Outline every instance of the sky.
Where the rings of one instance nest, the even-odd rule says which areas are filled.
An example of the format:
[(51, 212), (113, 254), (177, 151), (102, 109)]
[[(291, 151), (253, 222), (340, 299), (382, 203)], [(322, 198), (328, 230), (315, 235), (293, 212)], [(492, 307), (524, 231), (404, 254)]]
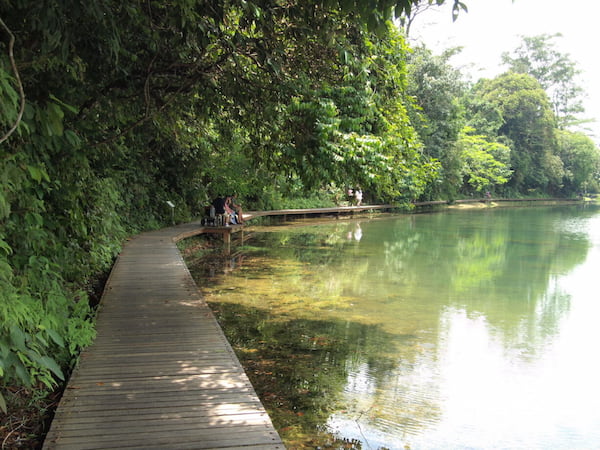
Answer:
[(600, 2), (591, 0), (461, 0), (468, 6), (468, 12), (462, 11), (456, 21), (452, 21), (451, 7), (454, 0), (446, 0), (446, 4), (439, 8), (427, 10), (415, 19), (410, 32), (410, 40), (425, 43), (436, 55), (451, 47), (463, 47), (461, 54), (453, 57), (450, 62), (469, 74), (472, 81), (476, 81), (480, 78), (492, 78), (508, 69), (501, 64), (501, 53), (506, 52), (512, 53), (522, 42), (521, 36), (562, 33), (562, 37), (553, 40), (556, 49), (569, 56), (581, 73), (575, 81), (585, 91), (584, 104), (586, 112), (580, 117), (597, 121), (584, 125), (590, 130), (585, 132), (598, 143), (600, 142), (600, 59), (597, 54), (600, 43), (600, 27), (597, 22), (600, 15)]

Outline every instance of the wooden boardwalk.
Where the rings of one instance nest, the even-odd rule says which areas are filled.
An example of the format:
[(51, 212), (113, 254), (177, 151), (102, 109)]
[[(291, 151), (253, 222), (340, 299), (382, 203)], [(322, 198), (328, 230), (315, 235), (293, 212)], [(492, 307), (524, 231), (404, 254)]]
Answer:
[(398, 207), (391, 205), (363, 205), (359, 206), (341, 206), (321, 208), (303, 209), (289, 209), (279, 210), (253, 211), (244, 213), (244, 219), (247, 220), (258, 217), (273, 216), (299, 216), (306, 217), (318, 215), (333, 215), (352, 214), (360, 212), (379, 210), (392, 210)]
[(83, 354), (69, 381), (44, 444), (43, 449), (105, 449), (109, 448), (154, 449), (281, 449), (285, 448), (211, 311), (203, 300), (175, 244), (178, 239), (205, 231), (220, 232), (216, 229), (204, 230), (197, 222), (142, 234), (130, 240), (124, 247), (107, 282), (97, 317), (97, 339)]

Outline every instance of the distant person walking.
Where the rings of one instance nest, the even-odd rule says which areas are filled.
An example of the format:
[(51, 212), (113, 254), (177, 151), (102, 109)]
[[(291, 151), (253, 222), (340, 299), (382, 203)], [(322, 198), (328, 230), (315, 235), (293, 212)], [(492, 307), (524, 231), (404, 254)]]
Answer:
[(355, 192), (356, 206), (360, 206), (362, 204), (363, 194), (362, 189), (361, 191), (360, 187), (355, 190)]

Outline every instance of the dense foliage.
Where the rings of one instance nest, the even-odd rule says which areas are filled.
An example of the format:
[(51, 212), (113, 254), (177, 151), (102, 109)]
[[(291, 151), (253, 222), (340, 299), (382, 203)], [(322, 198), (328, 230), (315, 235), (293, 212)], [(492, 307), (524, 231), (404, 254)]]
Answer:
[(523, 43), (511, 54), (505, 52), (502, 56), (503, 62), (508, 65), (511, 70), (518, 73), (525, 73), (534, 77), (546, 91), (552, 103), (558, 127), (562, 129), (579, 122), (577, 115), (585, 111), (582, 104), (583, 89), (577, 84), (576, 77), (579, 73), (576, 65), (567, 54), (561, 53), (554, 48), (553, 39), (560, 38), (561, 34), (549, 35), (543, 35), (523, 38)]
[(460, 101), (467, 87), (458, 71), (450, 66), (449, 60), (456, 50), (450, 50), (439, 56), (433, 55), (431, 51), (420, 45), (408, 55), (408, 71), (409, 81), (407, 89), (415, 101), (410, 111), (412, 121), (423, 144), (425, 154), (438, 161), (441, 165), (440, 175), (436, 183), (430, 183), (425, 193), (425, 199), (434, 200), (439, 198), (450, 199), (456, 198), (460, 189), (463, 167), (457, 146), (460, 131), (464, 125), (464, 114)]
[[(125, 236), (170, 222), (171, 213), (166, 201), (175, 203), (175, 221), (189, 220), (213, 196), (235, 190), (255, 208), (270, 208), (283, 196), (322, 188), (341, 189), (346, 183), (359, 184), (382, 198), (417, 197), (436, 174), (436, 165), (422, 154), (419, 140), (406, 113), (405, 41), (387, 20), (410, 9), (415, 0), (231, 1), (110, 1), (102, 2), (2, 0), (0, 4), (0, 125), (2, 133), (0, 207), (0, 373), (2, 385), (53, 386), (81, 348), (93, 339), (86, 288), (98, 274), (107, 271)], [(0, 407), (5, 410), (4, 396), (0, 396)]]
[[(259, 209), (283, 207), (283, 199), (303, 198), (325, 192), (340, 193), (348, 186), (361, 186), (370, 201), (407, 202), (417, 199), (445, 199), (492, 190), (522, 194), (531, 191), (566, 195), (597, 188), (600, 157), (594, 143), (576, 133), (556, 131), (556, 118), (542, 86), (529, 74), (512, 73), (468, 87), (448, 63), (451, 53), (437, 58), (423, 48), (412, 51), (390, 17), (409, 13), (418, 0), (243, 0), (105, 1), (101, 2), (0, 0), (0, 377), (0, 408), (4, 410), (7, 385), (50, 388), (65, 374), (81, 347), (88, 345), (94, 337), (88, 295), (93, 280), (109, 269), (126, 236), (172, 222), (168, 201), (175, 203), (174, 221), (190, 220), (214, 196), (236, 191), (249, 207)], [(465, 6), (453, 0), (455, 14)]]
[[(481, 80), (474, 88), (476, 97), (483, 99), (486, 109), (492, 108), (497, 111), (502, 119), (496, 132), (507, 139), (511, 148), (511, 163), (514, 173), (510, 183), (519, 193), (531, 189), (546, 191), (553, 188), (557, 191), (561, 178), (559, 161), (556, 168), (552, 167), (554, 149), (556, 149), (554, 119), (547, 95), (536, 80), (528, 75), (510, 72), (491, 80)], [(480, 111), (474, 110), (475, 115)]]

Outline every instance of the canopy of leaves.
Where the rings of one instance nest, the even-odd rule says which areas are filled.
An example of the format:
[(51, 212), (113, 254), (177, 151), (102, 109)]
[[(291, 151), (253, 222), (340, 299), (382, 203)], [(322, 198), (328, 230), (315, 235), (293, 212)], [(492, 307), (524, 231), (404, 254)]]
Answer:
[(458, 50), (450, 50), (439, 56), (435, 56), (423, 46), (418, 46), (408, 56), (408, 92), (414, 100), (409, 111), (412, 122), (423, 144), (426, 155), (439, 161), (441, 165), (441, 173), (438, 182), (430, 184), (426, 196), (431, 199), (455, 197), (457, 189), (461, 182), (461, 166), (455, 145), (464, 122), (463, 107), (459, 100), (464, 94), (466, 87), (459, 72), (449, 64), (449, 60)]
[[(53, 386), (64, 374), (76, 352), (93, 338), (87, 292), (97, 275), (108, 270), (124, 239), (130, 234), (171, 223), (171, 210), (165, 202), (175, 203), (175, 221), (190, 220), (215, 196), (236, 191), (252, 208), (268, 209), (283, 195), (302, 196), (328, 187), (359, 186), (373, 199), (383, 202), (454, 196), (459, 188), (472, 193), (506, 184), (515, 191), (581, 189), (598, 180), (598, 171), (585, 169), (598, 160), (588, 144), (566, 134), (557, 145), (554, 115), (545, 91), (531, 75), (511, 73), (478, 83), (461, 104), (463, 87), (458, 73), (447, 64), (450, 53), (436, 58), (423, 48), (410, 55), (404, 37), (390, 25), (389, 18), (412, 13), (419, 0), (242, 0), (104, 1), (100, 2), (0, 0), (0, 299), (0, 388), (10, 384)], [(466, 120), (478, 131), (459, 135)], [(455, 14), (466, 6), (458, 0), (453, 1)]]
[(592, 140), (587, 136), (581, 133), (577, 133), (561, 130), (558, 134), (558, 142), (559, 154), (564, 164), (565, 176), (565, 188), (571, 192), (585, 193), (591, 190), (596, 191), (598, 190), (600, 179), (600, 152)]
[(576, 78), (580, 72), (569, 56), (556, 50), (553, 40), (560, 37), (560, 34), (549, 35), (545, 34), (539, 36), (523, 37), (523, 43), (511, 54), (505, 52), (502, 56), (503, 61), (513, 72), (528, 74), (535, 78), (546, 91), (550, 97), (557, 120), (559, 128), (564, 128), (578, 122), (576, 116), (584, 111), (582, 103), (583, 89), (577, 85)]
[(214, 196), (235, 191), (256, 207), (268, 208), (272, 193), (280, 187), (306, 190), (331, 185), (360, 184), (384, 201), (419, 197), (438, 169), (423, 153), (407, 114), (405, 43), (388, 22), (394, 15), (407, 13), (418, 0), (313, 0), (307, 1), (245, 0), (105, 1), (101, 2), (0, 0), (0, 132), (4, 140), (0, 149), (0, 295), (4, 302), (0, 311), (0, 346), (2, 383), (54, 385), (78, 349), (92, 339), (86, 293), (82, 291), (99, 273), (108, 270), (126, 235), (171, 222), (167, 200), (175, 203), (175, 221), (189, 220)]
[(511, 147), (511, 168), (514, 172), (510, 185), (519, 192), (538, 189), (545, 190), (553, 187), (557, 188), (562, 176), (560, 172), (560, 161), (553, 157), (557, 150), (554, 118), (547, 95), (536, 79), (528, 75), (510, 72), (490, 80), (480, 80), (474, 87), (474, 96), (480, 100), (471, 104), (473, 116), (492, 116), (492, 123), (497, 124), (496, 136), (503, 136)]
[(510, 147), (496, 142), (490, 142), (486, 136), (473, 134), (475, 130), (467, 126), (462, 132), (458, 142), (458, 146), (463, 164), (462, 171), (464, 182), (464, 189), (465, 193), (470, 194), (476, 193), (482, 195), (487, 191), (492, 191), (508, 182), (512, 173), (509, 168), (510, 164)]

